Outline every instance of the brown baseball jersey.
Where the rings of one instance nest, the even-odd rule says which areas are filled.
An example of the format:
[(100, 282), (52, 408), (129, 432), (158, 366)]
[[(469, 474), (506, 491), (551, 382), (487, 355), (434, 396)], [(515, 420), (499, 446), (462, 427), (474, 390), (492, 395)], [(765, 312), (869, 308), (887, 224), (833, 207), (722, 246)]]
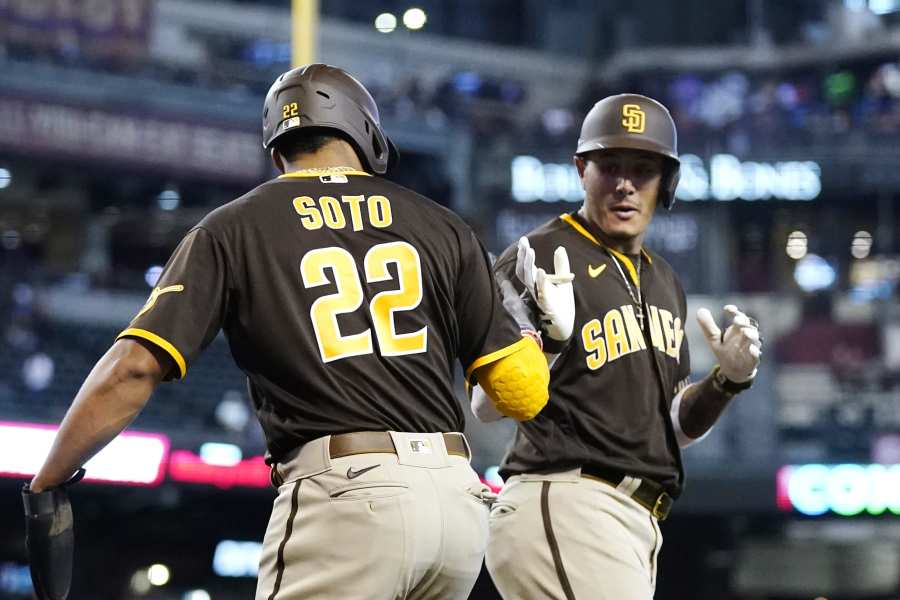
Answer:
[[(566, 248), (573, 274), (576, 312), (573, 336), (551, 369), (550, 401), (534, 420), (519, 423), (514, 440), (501, 468), (502, 476), (594, 465), (657, 481), (675, 497), (680, 492), (683, 476), (680, 452), (669, 415), (672, 399), (689, 380), (690, 365), (687, 341), (684, 336), (686, 301), (683, 289), (671, 267), (660, 256), (643, 249), (640, 259), (619, 254), (605, 247), (591, 231), (592, 227), (575, 212), (558, 217), (526, 235), (535, 251), (537, 265), (552, 273), (553, 252), (559, 245)], [(521, 291), (523, 287), (515, 276), (516, 244), (503, 253), (495, 265), (496, 277), (510, 280)], [(636, 305), (638, 281), (640, 288), (641, 309)]]
[(286, 174), (211, 212), (184, 237), (167, 264), (148, 301), (120, 337), (140, 337), (162, 347), (178, 365), (174, 377), (183, 378), (197, 355), (223, 329), (236, 363), (247, 375), (253, 403), (264, 430), (271, 461), (316, 437), (354, 431), (461, 432), (465, 418), (453, 390), (453, 362), (458, 359), (469, 377), (474, 369), (513, 352), (525, 342), (516, 323), (502, 307), (486, 253), (470, 228), (456, 215), (416, 193), (381, 178), (344, 168)]

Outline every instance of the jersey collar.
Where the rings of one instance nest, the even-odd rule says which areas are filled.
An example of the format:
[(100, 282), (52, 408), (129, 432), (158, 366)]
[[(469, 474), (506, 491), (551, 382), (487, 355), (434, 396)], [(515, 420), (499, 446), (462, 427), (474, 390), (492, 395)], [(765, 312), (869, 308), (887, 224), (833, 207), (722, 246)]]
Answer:
[[(580, 234), (588, 239), (596, 245), (601, 247), (620, 261), (626, 268), (633, 282), (639, 286), (639, 276), (630, 258), (626, 255), (611, 248), (604, 244), (595, 236), (576, 218), (574, 214), (565, 213), (560, 215), (560, 219), (568, 224)], [(648, 265), (652, 265), (652, 258), (646, 250), (642, 247), (640, 251), (642, 255), (646, 260)]]
[(312, 177), (318, 177), (323, 175), (344, 174), (342, 175), (372, 176), (372, 174), (349, 167), (339, 167), (308, 168), (279, 175), (279, 178)]

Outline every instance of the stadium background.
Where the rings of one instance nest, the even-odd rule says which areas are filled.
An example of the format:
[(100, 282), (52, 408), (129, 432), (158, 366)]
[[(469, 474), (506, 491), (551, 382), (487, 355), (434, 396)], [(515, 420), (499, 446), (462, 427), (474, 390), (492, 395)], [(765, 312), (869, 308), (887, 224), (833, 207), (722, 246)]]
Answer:
[[(900, 0), (644, 0), (421, 0), (342, 0), (261, 2), (194, 0), (2, 0), (0, 9), (0, 600), (30, 598), (18, 488), (43, 457), (50, 434), (89, 369), (144, 301), (175, 243), (201, 216), (273, 174), (259, 145), (259, 108), (270, 81), (296, 58), (311, 57), (349, 69), (372, 90), (403, 159), (391, 177), (462, 213), (495, 253), (538, 223), (577, 206), (581, 196), (570, 160), (581, 117), (595, 100), (613, 92), (645, 92), (670, 106), (679, 128), (683, 175), (674, 212), (657, 215), (647, 241), (676, 267), (685, 283), (691, 309), (734, 302), (759, 319), (766, 342), (758, 382), (737, 400), (704, 442), (687, 450), (688, 489), (666, 524), (657, 597), (662, 600), (900, 599), (900, 229)], [(259, 458), (264, 447), (241, 380), (220, 337), (192, 369), (185, 383), (163, 386), (124, 439), (91, 471), (108, 481), (81, 484), (74, 493), (78, 547), (73, 599), (228, 600), (252, 596), (256, 558), (273, 496)], [(477, 468), (490, 482), (513, 426), (468, 423)], [(706, 373), (713, 361), (693, 322), (687, 327), (696, 378)], [(471, 597), (496, 598), (484, 576)]]

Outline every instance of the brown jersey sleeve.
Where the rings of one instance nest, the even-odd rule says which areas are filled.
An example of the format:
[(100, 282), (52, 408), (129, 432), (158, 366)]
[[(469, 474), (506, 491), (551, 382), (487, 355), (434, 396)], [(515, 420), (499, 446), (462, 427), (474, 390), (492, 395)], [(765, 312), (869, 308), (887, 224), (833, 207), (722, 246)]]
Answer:
[(502, 253), (493, 266), (494, 275), (500, 290), (503, 303), (507, 311), (513, 315), (521, 331), (527, 331), (536, 332), (540, 330), (540, 320), (537, 307), (532, 297), (516, 274), (517, 248), (516, 242)]
[(496, 281), (492, 272), (488, 255), (473, 232), (469, 231), (462, 238), (463, 244), (455, 298), (455, 309), (459, 330), (459, 359), (466, 371), (467, 381), (476, 368), (500, 359), (516, 351), (523, 341), (520, 328), (513, 317), (504, 307)]
[[(680, 348), (676, 379), (676, 389), (672, 391), (676, 394), (685, 385), (690, 381), (691, 370), (689, 346), (687, 336), (682, 333), (682, 338), (680, 341)], [(685, 291), (679, 287), (679, 293), (680, 313), (684, 315), (685, 321), (682, 325), (681, 331), (684, 332), (687, 326), (686, 322), (688, 318), (686, 296)]]
[(169, 373), (168, 380), (173, 377), (184, 378), (189, 366), (218, 333), (225, 315), (228, 298), (227, 265), (224, 249), (207, 229), (197, 226), (184, 237), (167, 263), (150, 297), (128, 326), (117, 338), (132, 337), (145, 339), (160, 347), (170, 355), (178, 367), (178, 373)]

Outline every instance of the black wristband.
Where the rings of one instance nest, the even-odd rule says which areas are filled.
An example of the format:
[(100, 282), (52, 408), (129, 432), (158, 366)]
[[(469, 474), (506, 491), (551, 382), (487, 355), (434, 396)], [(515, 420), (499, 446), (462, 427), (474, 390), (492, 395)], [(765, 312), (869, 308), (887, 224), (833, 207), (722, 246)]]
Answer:
[(541, 336), (542, 342), (542, 348), (544, 353), (549, 354), (560, 354), (564, 350), (568, 343), (570, 338), (562, 341), (556, 340), (547, 335), (543, 331)]
[(720, 366), (716, 365), (712, 372), (712, 379), (714, 386), (723, 392), (731, 395), (735, 395), (751, 387), (753, 382), (753, 378), (741, 383), (733, 382), (722, 374), (720, 370)]

